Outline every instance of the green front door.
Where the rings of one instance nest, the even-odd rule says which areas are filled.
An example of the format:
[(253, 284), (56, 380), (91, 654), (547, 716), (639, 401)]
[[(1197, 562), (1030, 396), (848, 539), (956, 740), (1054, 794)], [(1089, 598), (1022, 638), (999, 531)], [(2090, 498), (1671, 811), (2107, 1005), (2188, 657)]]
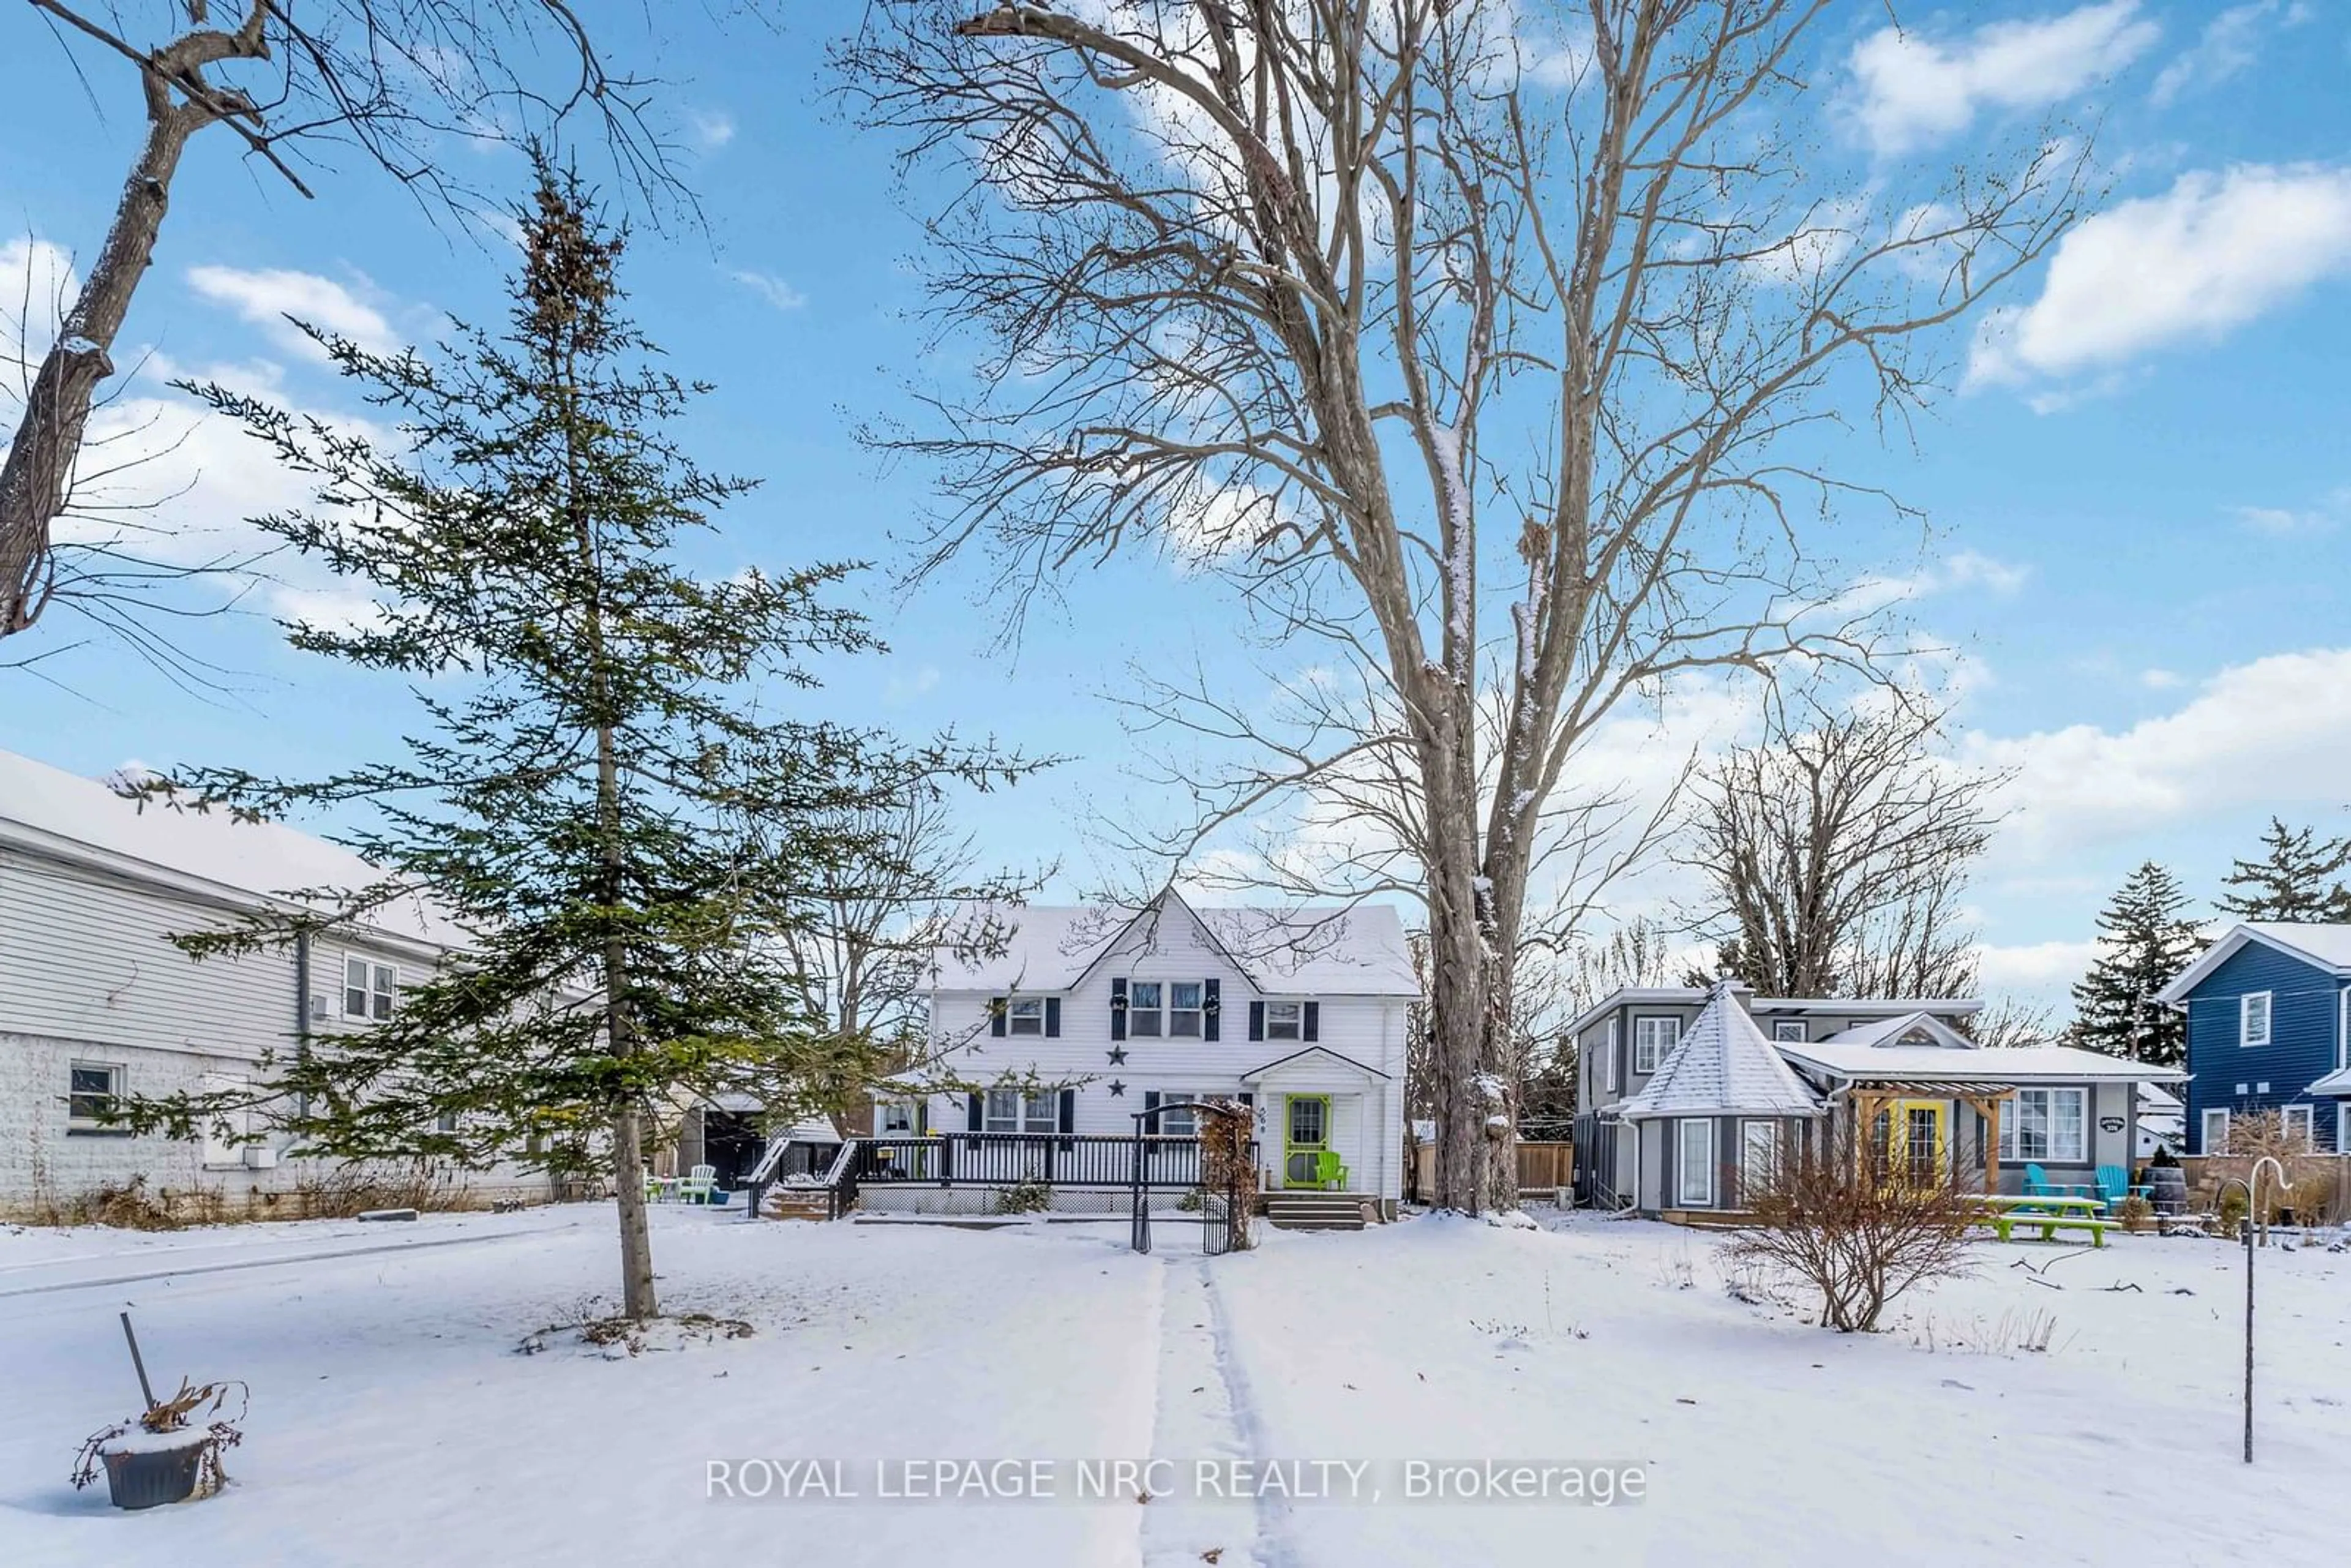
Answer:
[(1283, 1176), (1285, 1187), (1311, 1187), (1320, 1186), (1320, 1155), (1330, 1147), (1331, 1124), (1331, 1103), (1329, 1095), (1288, 1095), (1286, 1103)]

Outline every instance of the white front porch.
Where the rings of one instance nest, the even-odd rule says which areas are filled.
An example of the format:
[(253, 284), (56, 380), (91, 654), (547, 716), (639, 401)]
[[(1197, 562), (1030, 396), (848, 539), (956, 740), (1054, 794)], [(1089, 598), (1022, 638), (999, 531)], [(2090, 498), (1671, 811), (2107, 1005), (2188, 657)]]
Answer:
[(1260, 1185), (1265, 1191), (1332, 1191), (1393, 1200), (1400, 1179), (1400, 1134), (1383, 1135), (1400, 1112), (1394, 1099), (1399, 1089), (1386, 1075), (1325, 1047), (1309, 1046), (1243, 1074), (1241, 1082), (1254, 1092), (1259, 1112)]

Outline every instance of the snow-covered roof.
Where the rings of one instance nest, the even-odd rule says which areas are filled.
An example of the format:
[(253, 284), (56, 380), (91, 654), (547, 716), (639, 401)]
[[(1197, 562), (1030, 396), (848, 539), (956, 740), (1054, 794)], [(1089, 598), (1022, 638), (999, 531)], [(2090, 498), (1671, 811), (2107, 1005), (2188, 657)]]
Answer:
[[(1982, 1001), (1972, 998), (1875, 998), (1753, 997), (1734, 983), (1734, 992), (1748, 997), (1747, 1008), (1756, 1015), (1819, 1016), (1858, 1018), (1901, 1015), (1923, 1009), (1943, 1016), (1970, 1016), (1982, 1009)], [(1698, 1006), (1708, 998), (1709, 989), (1693, 987), (1621, 987), (1591, 1005), (1570, 1022), (1567, 1031), (1576, 1035), (1616, 1008), (1629, 1006)]]
[(1718, 984), (1691, 1026), (1645, 1087), (1618, 1109), (1625, 1119), (1714, 1114), (1792, 1115), (1818, 1113), (1819, 1101), (1795, 1076), (1727, 984)]
[(969, 904), (949, 919), (947, 938), (934, 955), (934, 982), (940, 991), (1068, 991), (1150, 913), (1186, 912), (1261, 993), (1416, 997), (1420, 993), (1398, 912), (1391, 905), (1369, 904), (1322, 907), (1202, 907), (1189, 904), (1170, 891), (1140, 910), (1111, 905), (1064, 906)]
[(2331, 1073), (2314, 1082), (2305, 1092), (2322, 1095), (2351, 1095), (2351, 1068), (2345, 1068)]
[(1896, 1044), (1914, 1034), (1925, 1034), (1937, 1049), (1975, 1050), (1975, 1042), (1925, 1011), (1916, 1011), (1874, 1021), (1826, 1037), (1820, 1044), (1865, 1046), (1877, 1049)]
[[(107, 785), (13, 753), (0, 751), (0, 842), (146, 880), (180, 884), (236, 905), (254, 906), (304, 888), (357, 889), (380, 882), (382, 874), (349, 850), (281, 824), (239, 822), (224, 811), (199, 813), (125, 800)], [(465, 946), (470, 939), (452, 920), (423, 900), (410, 897), (379, 910), (365, 925), (391, 936), (447, 947)]]
[(2138, 1111), (2142, 1116), (2153, 1113), (2183, 1113), (2186, 1107), (2182, 1098), (2152, 1082), (2142, 1082), (2137, 1085), (2135, 1096)]
[(2189, 994), (2215, 969), (2248, 944), (2257, 941), (2340, 977), (2351, 974), (2351, 924), (2249, 922), (2235, 925), (2157, 994), (2157, 1000), (2174, 1006), (2183, 1006)]
[(2071, 1047), (2051, 1045), (2002, 1049), (1954, 1049), (1949, 1046), (1856, 1044), (1841, 1040), (1813, 1042), (1777, 1041), (1777, 1050), (1792, 1061), (1840, 1078), (1874, 1080), (1895, 1079), (1993, 1083), (2104, 1081), (2184, 1081), (2188, 1074), (2179, 1069), (2157, 1066)]

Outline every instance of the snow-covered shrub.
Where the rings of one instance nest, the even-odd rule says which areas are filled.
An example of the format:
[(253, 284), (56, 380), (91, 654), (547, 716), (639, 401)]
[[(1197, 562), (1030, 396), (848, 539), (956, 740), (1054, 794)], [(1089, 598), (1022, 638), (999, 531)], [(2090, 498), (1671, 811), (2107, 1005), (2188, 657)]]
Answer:
[(1970, 1272), (1967, 1236), (1973, 1220), (1973, 1196), (1958, 1186), (1949, 1171), (1933, 1176), (1890, 1170), (1877, 1145), (1857, 1150), (1848, 1132), (1830, 1140), (1828, 1148), (1780, 1163), (1765, 1181), (1748, 1186), (1745, 1200), (1756, 1221), (1725, 1246), (1726, 1261), (1792, 1275), (1820, 1295), (1823, 1325), (1846, 1333), (1875, 1331), (1887, 1305), (1917, 1283)]
[(1030, 1178), (997, 1190), (994, 1210), (1000, 1215), (1017, 1215), (1043, 1212), (1050, 1207), (1052, 1189), (1050, 1184), (1039, 1178)]

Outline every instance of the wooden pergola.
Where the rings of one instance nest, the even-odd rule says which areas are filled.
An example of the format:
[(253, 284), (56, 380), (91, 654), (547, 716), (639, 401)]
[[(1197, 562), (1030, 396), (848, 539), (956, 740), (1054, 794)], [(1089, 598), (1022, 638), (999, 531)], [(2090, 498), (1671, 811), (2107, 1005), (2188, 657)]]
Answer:
[(2001, 1101), (2015, 1092), (2015, 1086), (1957, 1081), (1907, 1079), (1855, 1079), (1849, 1082), (1844, 1095), (1855, 1117), (1854, 1145), (1856, 1161), (1875, 1125), (1876, 1115), (1897, 1102), (1913, 1100), (1954, 1101), (1974, 1108), (1986, 1124), (1984, 1159), (1984, 1189), (1988, 1195), (1998, 1191)]

